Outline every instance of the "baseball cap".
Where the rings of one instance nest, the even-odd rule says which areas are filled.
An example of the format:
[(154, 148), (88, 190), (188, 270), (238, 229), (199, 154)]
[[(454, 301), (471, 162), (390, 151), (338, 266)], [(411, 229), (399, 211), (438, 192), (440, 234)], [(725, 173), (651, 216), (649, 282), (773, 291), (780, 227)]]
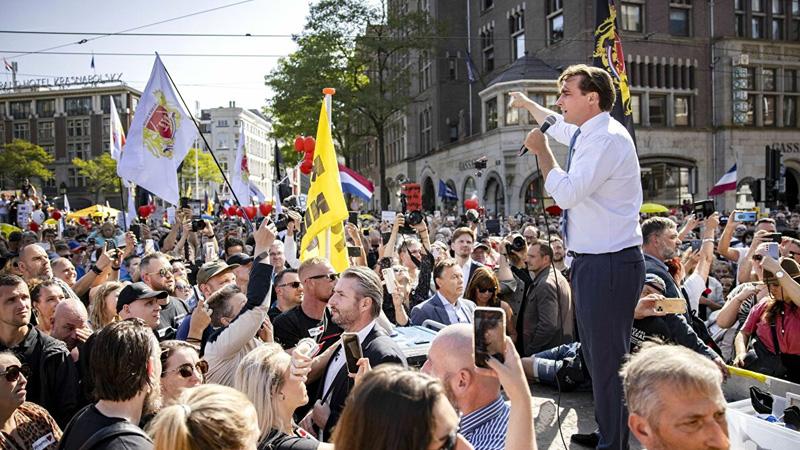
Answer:
[(86, 244), (78, 242), (79, 241), (71, 240), (73, 241), (69, 241), (67, 245), (72, 253), (77, 253), (77, 252), (86, 248)]
[(198, 272), (196, 279), (198, 284), (205, 284), (213, 277), (221, 274), (226, 271), (231, 270), (239, 266), (239, 264), (228, 264), (222, 260), (218, 260), (216, 261), (208, 262), (202, 265)]
[(653, 287), (659, 289), (663, 294), (666, 289), (666, 284), (660, 277), (653, 273), (647, 273), (645, 276), (645, 284), (651, 285)]
[(253, 262), (254, 258), (244, 253), (237, 253), (230, 256), (227, 260), (227, 265), (232, 265), (241, 266), (249, 264)]
[(130, 304), (137, 300), (154, 298), (164, 299), (168, 297), (168, 293), (165, 291), (155, 291), (143, 282), (138, 282), (126, 286), (121, 290), (118, 297), (116, 309), (118, 313), (123, 309), (124, 305)]
[(473, 247), (473, 251), (479, 249), (477, 248), (482, 248), (488, 251), (490, 249), (488, 245), (482, 242), (476, 242)]

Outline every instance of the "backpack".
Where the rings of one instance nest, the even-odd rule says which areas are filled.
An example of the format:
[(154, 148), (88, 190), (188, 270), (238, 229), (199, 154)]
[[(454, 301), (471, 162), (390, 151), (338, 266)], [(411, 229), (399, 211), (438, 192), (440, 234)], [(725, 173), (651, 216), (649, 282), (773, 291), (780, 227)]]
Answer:
[[(150, 441), (149, 436), (139, 427), (127, 421), (120, 421), (102, 428), (93, 433), (79, 448), (79, 450), (90, 450), (99, 444), (117, 437), (129, 435), (133, 435), (142, 437)], [(90, 404), (85, 407), (76, 414), (70, 421), (64, 431), (61, 442), (59, 445), (59, 450), (63, 450), (64, 441), (63, 436), (67, 436), (73, 426), (94, 404)]]

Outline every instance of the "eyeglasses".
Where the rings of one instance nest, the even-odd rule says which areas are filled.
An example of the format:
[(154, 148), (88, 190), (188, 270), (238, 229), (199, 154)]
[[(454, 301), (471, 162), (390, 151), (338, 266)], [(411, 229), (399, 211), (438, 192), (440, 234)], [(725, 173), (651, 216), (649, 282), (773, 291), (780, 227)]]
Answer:
[(329, 274), (324, 274), (308, 277), (308, 279), (319, 279), (326, 278), (330, 281), (335, 281), (339, 278), (339, 274), (333, 273)]
[(187, 285), (179, 284), (175, 286), (175, 289), (180, 290), (190, 290), (191, 288), (191, 286)]
[(481, 293), (485, 293), (489, 292), (493, 293), (497, 290), (493, 287), (485, 288), (481, 287), (477, 287), (478, 292)]
[(20, 374), (24, 375), (27, 379), (30, 375), (31, 371), (30, 366), (26, 364), (20, 365), (22, 366), (14, 365), (7, 367), (5, 371), (0, 372), (0, 376), (4, 376), (7, 382), (16, 382), (19, 378)]
[(295, 282), (290, 282), (281, 284), (276, 286), (277, 287), (282, 287), (289, 286), (294, 289), (298, 289), (301, 285), (302, 284), (298, 281), (293, 281)]
[(156, 272), (151, 272), (148, 274), (157, 274), (164, 278), (172, 277), (173, 276), (173, 272), (169, 269), (165, 268), (163, 268)]
[(207, 372), (209, 367), (207, 361), (203, 360), (199, 360), (193, 367), (190, 363), (181, 364), (178, 368), (162, 371), (162, 378), (168, 373), (177, 371), (182, 378), (190, 378), (194, 374), (196, 369), (201, 375), (201, 378), (204, 377)]

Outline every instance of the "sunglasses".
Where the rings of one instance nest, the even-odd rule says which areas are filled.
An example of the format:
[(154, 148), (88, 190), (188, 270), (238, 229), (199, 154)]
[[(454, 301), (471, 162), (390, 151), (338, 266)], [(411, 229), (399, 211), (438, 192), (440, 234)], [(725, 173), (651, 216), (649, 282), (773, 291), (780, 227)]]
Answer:
[(173, 273), (171, 269), (163, 268), (156, 272), (152, 272), (149, 274), (157, 274), (164, 278), (172, 277)]
[(163, 371), (162, 373), (162, 377), (168, 373), (177, 371), (182, 378), (190, 378), (195, 372), (195, 370), (199, 371), (203, 378), (206, 374), (209, 367), (207, 361), (203, 360), (199, 360), (193, 367), (190, 363), (183, 364), (177, 368)]
[(477, 287), (478, 292), (481, 293), (485, 293), (489, 292), (493, 293), (497, 290), (493, 287), (485, 288), (481, 287)]
[(31, 370), (29, 365), (24, 364), (20, 366), (16, 365), (9, 366), (4, 372), (0, 372), (0, 376), (4, 376), (7, 382), (16, 382), (19, 378), (20, 374), (24, 375), (27, 379), (30, 376)]
[(290, 282), (281, 284), (275, 287), (282, 287), (289, 286), (294, 289), (298, 289), (301, 285), (301, 282), (297, 281), (293, 281), (295, 282)]
[(329, 274), (325, 274), (308, 277), (308, 279), (321, 279), (326, 278), (330, 281), (335, 281), (339, 278), (339, 274), (333, 273)]

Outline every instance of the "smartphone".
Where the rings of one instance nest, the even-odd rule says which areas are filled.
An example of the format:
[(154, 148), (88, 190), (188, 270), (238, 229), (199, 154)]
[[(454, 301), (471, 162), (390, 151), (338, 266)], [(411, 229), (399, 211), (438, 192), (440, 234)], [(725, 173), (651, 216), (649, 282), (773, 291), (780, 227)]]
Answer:
[(702, 242), (702, 240), (690, 240), (689, 242), (691, 246), (692, 251), (697, 251), (701, 248)]
[(300, 340), (295, 347), (295, 351), (309, 357), (309, 358), (313, 358), (319, 351), (321, 346), (313, 339), (308, 337)]
[(137, 239), (141, 239), (141, 231), (140, 226), (138, 223), (130, 224), (129, 231), (132, 232)]
[(145, 239), (144, 252), (146, 254), (150, 254), (154, 252), (155, 252), (155, 248), (153, 239), (147, 239), (146, 241)]
[(358, 226), (358, 212), (349, 212), (348, 222)]
[(348, 246), (347, 248), (349, 257), (359, 257), (362, 255), (362, 251), (361, 247), (357, 246)]
[(381, 270), (386, 286), (388, 293), (393, 293), (396, 289), (396, 281), (393, 268), (386, 268)]
[(774, 259), (778, 260), (780, 256), (779, 251), (779, 244), (774, 242), (770, 242), (766, 244), (766, 248), (769, 256)]
[(204, 254), (205, 262), (210, 262), (218, 260), (218, 255), (216, 254), (215, 247), (213, 242), (206, 242), (204, 245)]
[(704, 220), (715, 212), (714, 200), (704, 200), (693, 203), (693, 211), (697, 220)]
[(382, 233), (382, 241), (383, 245), (386, 245), (391, 237), (391, 233)]
[(771, 233), (764, 236), (764, 242), (769, 242), (776, 243), (780, 244), (782, 241), (782, 234), (780, 233)]
[(500, 221), (497, 219), (488, 219), (490, 220), (486, 220), (485, 225), (487, 233), (488, 233), (492, 235), (500, 235)]
[(655, 301), (655, 307), (656, 311), (661, 312), (680, 314), (684, 314), (687, 312), (686, 301), (681, 298), (666, 298), (664, 299), (660, 299)]
[(504, 310), (500, 308), (490, 307), (477, 307), (474, 312), (474, 345), (475, 363), (477, 367), (488, 368), (487, 362), (489, 357), (492, 356), (504, 363), (506, 326), (506, 319)]
[(734, 219), (736, 222), (749, 223), (753, 223), (757, 220), (757, 215), (755, 211), (738, 211), (734, 213)]
[(358, 373), (358, 368), (357, 363), (359, 359), (363, 357), (362, 349), (358, 339), (357, 333), (345, 332), (341, 334), (342, 344), (345, 353), (347, 369), (349, 373)]

